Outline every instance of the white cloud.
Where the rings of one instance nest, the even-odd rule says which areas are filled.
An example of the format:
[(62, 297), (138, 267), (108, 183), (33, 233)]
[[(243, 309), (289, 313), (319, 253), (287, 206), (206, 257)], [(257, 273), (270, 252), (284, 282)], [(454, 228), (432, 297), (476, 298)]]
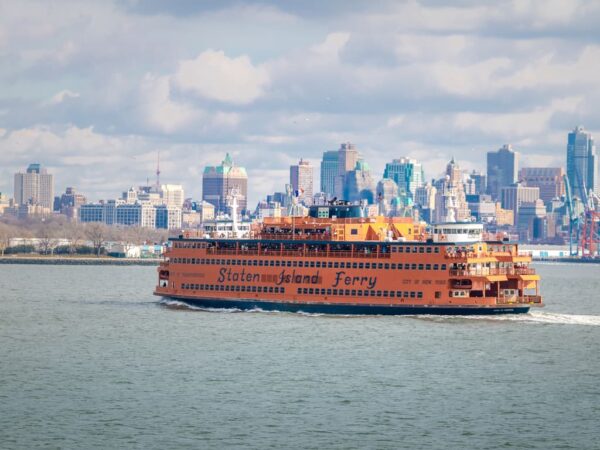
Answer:
[(170, 133), (186, 127), (195, 122), (200, 121), (204, 114), (189, 104), (181, 102), (176, 102), (171, 99), (171, 90), (169, 77), (146, 74), (142, 81), (140, 89), (141, 105), (141, 114), (148, 125), (155, 127), (166, 133)]
[(54, 105), (59, 104), (69, 99), (80, 98), (80, 93), (66, 89), (61, 91), (60, 91), (50, 98), (45, 104)]
[(245, 55), (234, 58), (230, 58), (222, 51), (206, 50), (193, 60), (184, 60), (180, 62), (174, 80), (179, 88), (205, 98), (222, 102), (242, 105), (250, 103), (262, 96), (269, 83), (269, 75), (265, 68), (253, 65), (249, 57)]

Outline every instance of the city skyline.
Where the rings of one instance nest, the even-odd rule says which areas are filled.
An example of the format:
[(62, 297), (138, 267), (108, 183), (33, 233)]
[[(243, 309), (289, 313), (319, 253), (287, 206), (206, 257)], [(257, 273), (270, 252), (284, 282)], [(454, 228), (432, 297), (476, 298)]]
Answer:
[(355, 142), (376, 174), (390, 159), (407, 156), (427, 163), (427, 178), (439, 176), (452, 155), (465, 170), (484, 169), (486, 153), (509, 141), (523, 156), (523, 166), (562, 166), (565, 130), (581, 124), (593, 132), (600, 129), (600, 85), (595, 74), (600, 64), (600, 33), (596, 25), (600, 16), (598, 2), (496, 2), (493, 6), (466, 1), (448, 3), (427, 1), (362, 3), (338, 2), (281, 5), (275, 2), (173, 2), (164, 4), (143, 0), (133, 2), (11, 2), (3, 6), (0, 21), (0, 68), (0, 156), (0, 192), (10, 192), (12, 174), (32, 161), (40, 161), (65, 185), (104, 199), (123, 188), (122, 183), (137, 185), (153, 177), (157, 151), (161, 153), (161, 170), (165, 181), (183, 183), (192, 197), (200, 197), (199, 181), (202, 169), (227, 152), (243, 163), (256, 183), (248, 194), (252, 204), (264, 196), (255, 186), (270, 192), (278, 189), (290, 166), (301, 156), (316, 167), (323, 151), (336, 149), (339, 142)]

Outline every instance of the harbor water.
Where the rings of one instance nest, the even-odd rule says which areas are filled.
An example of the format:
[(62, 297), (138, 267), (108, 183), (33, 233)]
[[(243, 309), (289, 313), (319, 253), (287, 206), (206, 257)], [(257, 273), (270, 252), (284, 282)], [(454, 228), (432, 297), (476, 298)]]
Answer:
[(421, 448), (533, 448), (600, 449), (600, 265), (538, 264), (546, 307), (524, 315), (487, 317), (373, 316), (348, 317), (305, 314), (199, 310), (174, 301), (162, 301), (151, 293), (157, 278), (155, 267), (3, 265), (0, 269), (0, 449), (138, 448), (143, 449), (216, 448), (410, 449)]

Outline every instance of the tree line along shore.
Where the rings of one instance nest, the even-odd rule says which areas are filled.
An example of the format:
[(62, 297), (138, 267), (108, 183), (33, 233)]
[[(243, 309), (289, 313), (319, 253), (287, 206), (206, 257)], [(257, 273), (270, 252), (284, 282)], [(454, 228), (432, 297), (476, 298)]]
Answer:
[(60, 256), (69, 258), (87, 256), (96, 258), (109, 255), (110, 245), (117, 243), (124, 250), (134, 246), (149, 245), (160, 246), (168, 239), (168, 231), (151, 229), (133, 226), (110, 226), (100, 223), (79, 223), (70, 221), (63, 216), (52, 217), (38, 218), (18, 219), (7, 217), (0, 218), (0, 257), (17, 255), (38, 256)]

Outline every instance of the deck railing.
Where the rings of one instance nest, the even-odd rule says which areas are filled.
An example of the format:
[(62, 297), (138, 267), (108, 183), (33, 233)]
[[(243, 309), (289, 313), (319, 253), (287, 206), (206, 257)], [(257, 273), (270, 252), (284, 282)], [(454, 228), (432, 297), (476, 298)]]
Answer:
[(525, 268), (516, 267), (512, 268), (491, 268), (469, 269), (450, 269), (450, 276), (477, 276), (500, 275), (532, 275), (536, 274), (535, 269), (531, 268)]
[(308, 248), (300, 248), (296, 250), (263, 248), (259, 249), (230, 249), (208, 248), (206, 253), (209, 255), (228, 256), (226, 255), (241, 256), (247, 256), (300, 257), (331, 258), (346, 258), (369, 259), (388, 259), (392, 257), (390, 252), (383, 253), (371, 252), (367, 253), (358, 251), (346, 251), (332, 250), (326, 251), (320, 249), (316, 250)]

